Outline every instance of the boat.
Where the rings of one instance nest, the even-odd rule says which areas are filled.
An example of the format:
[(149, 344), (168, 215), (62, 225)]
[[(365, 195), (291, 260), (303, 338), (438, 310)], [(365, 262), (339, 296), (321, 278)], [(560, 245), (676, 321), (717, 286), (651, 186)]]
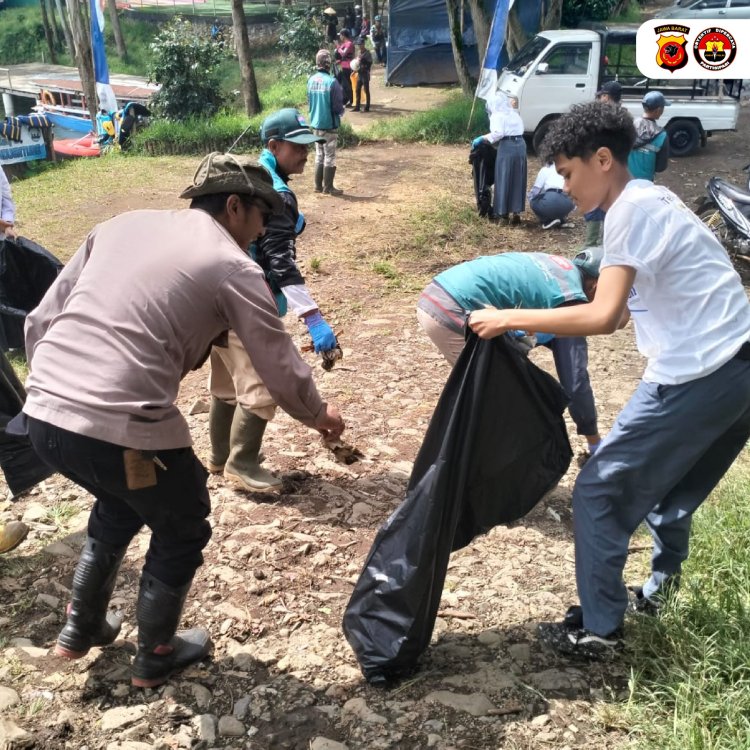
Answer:
[(99, 142), (99, 137), (93, 133), (88, 133), (80, 138), (62, 139), (55, 139), (53, 142), (53, 149), (58, 156), (69, 157), (96, 157), (101, 155), (102, 151)]

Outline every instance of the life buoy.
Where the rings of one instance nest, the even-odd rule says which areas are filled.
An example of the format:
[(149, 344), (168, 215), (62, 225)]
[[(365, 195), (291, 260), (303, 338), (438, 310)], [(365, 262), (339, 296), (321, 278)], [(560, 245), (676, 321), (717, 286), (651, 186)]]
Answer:
[(40, 96), (40, 101), (44, 104), (55, 105), (56, 103), (55, 99), (52, 93), (48, 90), (42, 90)]

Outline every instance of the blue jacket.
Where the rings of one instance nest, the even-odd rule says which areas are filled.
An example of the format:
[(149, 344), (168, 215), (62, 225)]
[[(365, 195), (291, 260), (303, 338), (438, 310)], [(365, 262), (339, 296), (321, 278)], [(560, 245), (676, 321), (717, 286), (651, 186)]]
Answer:
[(309, 123), (311, 128), (323, 130), (334, 130), (339, 127), (341, 117), (344, 113), (343, 96), (343, 89), (336, 79), (324, 69), (319, 69), (308, 79), (307, 88), (307, 93), (309, 113)]

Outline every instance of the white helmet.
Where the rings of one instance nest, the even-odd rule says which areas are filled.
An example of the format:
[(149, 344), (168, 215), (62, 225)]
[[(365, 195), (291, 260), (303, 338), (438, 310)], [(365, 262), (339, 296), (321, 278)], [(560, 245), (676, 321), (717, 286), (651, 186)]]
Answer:
[(351, 70), (355, 72), (359, 70), (360, 66), (360, 62), (358, 58), (356, 58), (351, 61)]

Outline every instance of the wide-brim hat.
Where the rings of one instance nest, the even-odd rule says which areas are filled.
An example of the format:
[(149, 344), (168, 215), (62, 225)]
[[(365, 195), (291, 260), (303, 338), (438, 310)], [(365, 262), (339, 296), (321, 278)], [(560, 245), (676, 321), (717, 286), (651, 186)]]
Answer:
[(283, 201), (274, 189), (271, 177), (263, 167), (250, 162), (248, 158), (216, 152), (212, 152), (201, 161), (193, 177), (193, 183), (180, 194), (180, 198), (191, 199), (207, 195), (223, 193), (231, 193), (251, 196), (273, 213), (279, 213), (283, 207)]
[(337, 13), (335, 9), (329, 6), (325, 9), (322, 12), (327, 15), (337, 15)]

